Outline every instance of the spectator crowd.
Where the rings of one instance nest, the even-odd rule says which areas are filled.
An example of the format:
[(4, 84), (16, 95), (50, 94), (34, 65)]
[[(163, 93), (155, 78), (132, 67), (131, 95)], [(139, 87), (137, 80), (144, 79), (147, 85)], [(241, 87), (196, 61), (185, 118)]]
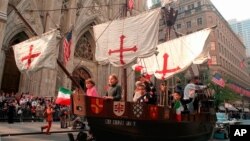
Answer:
[(60, 119), (60, 115), (62, 110), (65, 110), (65, 108), (70, 108), (64, 106), (55, 104), (54, 99), (53, 97), (42, 97), (34, 96), (33, 94), (29, 93), (6, 93), (2, 91), (0, 91), (0, 121), (9, 121), (7, 122), (12, 123), (15, 121), (19, 122), (23, 122), (25, 120), (32, 121), (43, 121), (43, 115), (45, 108), (47, 104), (51, 104), (55, 112), (53, 114), (53, 118), (54, 120), (58, 120)]

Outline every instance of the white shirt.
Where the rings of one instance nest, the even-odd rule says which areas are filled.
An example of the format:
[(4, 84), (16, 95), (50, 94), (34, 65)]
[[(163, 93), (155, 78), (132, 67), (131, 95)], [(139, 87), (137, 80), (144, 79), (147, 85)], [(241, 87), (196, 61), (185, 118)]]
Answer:
[(133, 102), (136, 102), (138, 99), (139, 98), (141, 97), (141, 93), (139, 92), (135, 92), (133, 99)]
[(198, 90), (203, 89), (207, 87), (206, 85), (196, 85), (192, 83), (190, 83), (186, 85), (184, 89), (184, 95), (183, 99), (186, 100), (192, 98), (196, 97), (195, 96), (194, 93), (195, 95), (195, 90)]

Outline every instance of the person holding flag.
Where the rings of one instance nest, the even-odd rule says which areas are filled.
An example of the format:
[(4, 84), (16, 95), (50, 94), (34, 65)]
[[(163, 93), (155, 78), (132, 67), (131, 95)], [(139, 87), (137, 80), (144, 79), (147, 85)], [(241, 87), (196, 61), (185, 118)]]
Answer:
[(179, 90), (175, 90), (175, 92), (171, 95), (173, 96), (174, 104), (173, 108), (175, 109), (175, 115), (176, 113), (175, 118), (175, 119), (177, 122), (181, 122), (181, 113), (184, 109), (181, 103), (181, 91)]
[(73, 92), (63, 87), (60, 87), (59, 90), (57, 98), (55, 102), (57, 104), (62, 105), (66, 105), (67, 106), (71, 104), (70, 97), (70, 96), (72, 93)]
[(46, 118), (47, 124), (47, 125), (41, 127), (41, 131), (42, 133), (44, 129), (47, 129), (46, 132), (47, 135), (50, 135), (50, 131), (52, 124), (53, 119), (53, 115), (54, 111), (51, 104), (49, 103), (45, 109), (44, 113), (45, 117), (43, 118)]
[(55, 102), (55, 103), (60, 105), (64, 108), (61, 109), (60, 120), (61, 124), (61, 128), (67, 128), (67, 125), (68, 113), (66, 109), (67, 109), (67, 105), (68, 107), (71, 103), (71, 101), (70, 97), (72, 93), (73, 92), (63, 87), (60, 87), (59, 90), (57, 98)]
[(194, 77), (190, 80), (189, 80), (187, 85), (185, 86), (184, 90), (184, 94), (182, 102), (184, 105), (183, 104), (185, 111), (186, 111), (190, 113), (193, 113), (195, 109), (194, 108), (194, 104), (193, 106), (194, 100), (196, 97), (197, 96), (195, 92), (197, 90), (202, 90), (208, 88), (208, 86), (206, 85), (196, 85), (195, 82), (197, 82), (198, 77), (194, 76), (196, 77)]

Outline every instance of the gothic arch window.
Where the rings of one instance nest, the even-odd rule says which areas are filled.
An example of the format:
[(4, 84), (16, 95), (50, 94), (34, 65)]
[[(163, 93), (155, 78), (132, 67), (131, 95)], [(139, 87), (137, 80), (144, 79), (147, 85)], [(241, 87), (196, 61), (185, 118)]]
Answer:
[[(76, 68), (73, 72), (72, 74), (73, 78), (74, 79), (78, 82), (83, 89), (84, 90), (86, 90), (85, 84), (85, 80), (89, 78), (91, 78), (91, 77), (87, 70), (82, 67), (78, 67), (80, 68)], [(73, 82), (72, 85), (72, 89), (75, 89), (76, 88), (76, 84), (75, 86)]]
[(94, 51), (94, 41), (90, 33), (88, 32), (87, 32), (83, 34), (78, 41), (76, 45), (76, 47), (74, 55), (76, 57), (78, 57), (93, 61)]

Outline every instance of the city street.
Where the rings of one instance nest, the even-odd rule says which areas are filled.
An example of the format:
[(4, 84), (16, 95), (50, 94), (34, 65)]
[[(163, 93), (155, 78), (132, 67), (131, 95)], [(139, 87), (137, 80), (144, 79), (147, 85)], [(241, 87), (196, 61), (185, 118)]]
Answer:
[[(0, 141), (69, 141), (69, 139), (67, 133), (52, 133), (51, 135), (41, 134), (26, 135), (10, 136), (6, 136), (1, 138)], [(73, 133), (75, 139), (77, 135), (77, 134), (77, 132), (76, 132)]]
[[(51, 135), (48, 135), (41, 133), (40, 128), (40, 126), (46, 124), (43, 122), (31, 122), (17, 123), (11, 124), (11, 125), (5, 122), (1, 122), (0, 125), (0, 141), (24, 141), (22, 140), (29, 141), (69, 141), (68, 135), (66, 134), (71, 133), (75, 136), (73, 137), (76, 138), (78, 131), (70, 129), (72, 128), (70, 127), (69, 127), (65, 129), (61, 129), (60, 126), (60, 122), (54, 122), (51, 129)], [(245, 120), (240, 122), (245, 125), (250, 125), (250, 121), (248, 120)], [(217, 139), (212, 139), (208, 141), (229, 141), (229, 139), (225, 140)]]
[(243, 0), (233, 1), (203, 0), (55, 0), (0, 0), (0, 141), (163, 141), (242, 141), (249, 140), (250, 130), (250, 16), (247, 12), (249, 1)]
[(67, 134), (70, 133), (72, 133), (76, 139), (76, 137), (78, 132), (78, 130), (72, 130), (71, 127), (66, 128), (64, 129), (60, 128), (60, 122), (53, 122), (50, 135), (45, 135), (47, 134), (42, 133), (40, 127), (43, 125), (45, 125), (45, 122), (22, 122), (24, 123), (17, 122), (13, 124), (9, 124), (6, 122), (0, 122), (0, 141), (24, 141), (22, 140), (29, 141), (58, 141), (68, 141), (69, 139)]

